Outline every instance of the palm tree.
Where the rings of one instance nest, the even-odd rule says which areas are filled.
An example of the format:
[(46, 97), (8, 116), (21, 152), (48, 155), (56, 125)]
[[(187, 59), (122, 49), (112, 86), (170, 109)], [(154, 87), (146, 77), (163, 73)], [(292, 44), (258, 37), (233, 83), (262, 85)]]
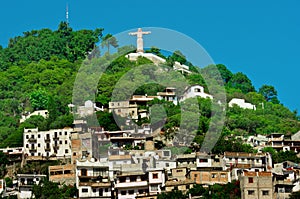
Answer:
[(118, 42), (115, 37), (110, 34), (105, 35), (103, 38), (102, 36), (102, 41), (101, 46), (102, 48), (107, 47), (108, 53), (109, 54), (110, 54), (110, 50), (109, 52), (110, 46), (116, 47), (115, 48), (119, 46), (118, 43)]

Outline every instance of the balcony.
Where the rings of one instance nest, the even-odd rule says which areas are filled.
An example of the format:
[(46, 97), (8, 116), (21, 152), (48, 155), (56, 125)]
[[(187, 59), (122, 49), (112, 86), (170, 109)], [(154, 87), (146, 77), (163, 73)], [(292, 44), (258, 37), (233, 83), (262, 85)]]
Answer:
[(32, 146), (29, 150), (29, 152), (33, 153), (31, 152), (37, 152), (37, 148), (33, 147)]
[(37, 139), (32, 137), (28, 139), (28, 142), (37, 142)]
[(51, 150), (51, 148), (50, 147), (46, 147), (44, 148), (46, 152), (50, 152)]
[(51, 141), (49, 136), (48, 138), (43, 139), (46, 141), (44, 142), (50, 142)]
[(59, 150), (59, 146), (54, 144), (52, 145), (54, 150)]
[(56, 136), (54, 137), (53, 138), (54, 142), (55, 141), (59, 140), (59, 138), (60, 137)]
[(148, 182), (146, 181), (136, 181), (132, 182), (124, 182), (118, 183), (114, 186), (117, 188), (128, 188), (141, 187), (148, 186)]
[(79, 186), (90, 186), (94, 188), (100, 187), (98, 188), (107, 187), (111, 187), (111, 183), (109, 182), (103, 183), (105, 182), (79, 182)]

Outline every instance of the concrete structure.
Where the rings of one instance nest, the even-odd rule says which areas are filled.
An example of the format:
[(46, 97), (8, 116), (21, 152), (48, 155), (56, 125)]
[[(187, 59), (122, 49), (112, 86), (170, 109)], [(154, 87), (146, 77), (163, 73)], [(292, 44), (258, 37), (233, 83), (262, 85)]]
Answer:
[(267, 145), (277, 150), (278, 151), (282, 150), (285, 151), (289, 151), (291, 150), (296, 152), (296, 153), (300, 152), (300, 140), (296, 137), (298, 137), (297, 133), (296, 135), (286, 135), (277, 133), (273, 133), (267, 136), (268, 140), (268, 144)]
[(22, 123), (27, 119), (28, 119), (32, 116), (38, 116), (38, 115), (43, 117), (46, 118), (48, 117), (48, 112), (49, 114), (48, 110), (36, 110), (38, 111), (34, 111), (33, 113), (25, 114), (27, 115), (22, 115), (22, 118), (20, 119), (20, 123)]
[(179, 71), (183, 74), (184, 73), (190, 74), (192, 72), (189, 70), (189, 66), (182, 64), (176, 61), (175, 60), (173, 67), (173, 68), (175, 71)]
[(109, 112), (114, 112), (115, 114), (125, 118), (129, 117), (133, 119), (138, 119), (138, 108), (137, 104), (130, 104), (130, 101), (118, 101), (116, 102), (109, 102)]
[(132, 172), (128, 173), (123, 173), (119, 175), (117, 175), (116, 180), (115, 187), (118, 199), (133, 199), (137, 197), (135, 196), (142, 195), (148, 195), (149, 191), (148, 174), (147, 174), (143, 172)]
[(196, 162), (197, 170), (206, 170), (208, 169), (223, 170), (221, 169), (226, 170), (222, 155), (218, 155), (202, 153), (197, 153), (197, 157)]
[(194, 86), (190, 86), (186, 88), (183, 94), (180, 98), (180, 102), (185, 100), (189, 98), (192, 98), (197, 97), (213, 99), (213, 96), (208, 94), (204, 92), (204, 88), (202, 86), (198, 85), (192, 85)]
[(5, 194), (6, 187), (5, 184), (5, 180), (4, 179), (0, 179), (0, 196), (2, 192), (2, 194)]
[(149, 195), (157, 195), (157, 194), (162, 192), (162, 188), (166, 185), (165, 184), (166, 179), (164, 169), (158, 168), (160, 169), (149, 169), (147, 170), (148, 174), (149, 184)]
[[(77, 108), (77, 112), (75, 113), (79, 115), (79, 117), (84, 117), (94, 114), (94, 112), (99, 111), (104, 111), (103, 105), (101, 108), (96, 106), (96, 104), (90, 100), (86, 100), (88, 101), (85, 101), (84, 106), (78, 106)], [(73, 112), (74, 105), (73, 104), (69, 104), (68, 107), (69, 107), (71, 112)]]
[(8, 165), (13, 165), (17, 163), (21, 163), (24, 157), (24, 147), (13, 147), (15, 148), (6, 147), (8, 148), (4, 148), (0, 149), (0, 151), (1, 151), (7, 156), (9, 163)]
[(56, 182), (54, 183), (59, 183), (60, 185), (64, 184), (73, 186), (76, 182), (76, 178), (75, 165), (71, 164), (66, 164), (68, 165), (61, 165), (49, 166), (49, 181)]
[(273, 199), (273, 192), (272, 173), (270, 172), (246, 172), (245, 170), (240, 178), (241, 198), (242, 199)]
[(109, 166), (107, 160), (106, 162), (102, 161), (98, 161), (94, 159), (89, 160), (79, 161), (77, 159), (76, 164), (76, 185), (79, 191), (79, 198), (104, 198), (106, 199), (111, 198), (112, 194), (112, 184), (109, 172)]
[(256, 106), (250, 103), (246, 103), (245, 100), (246, 99), (242, 99), (234, 98), (229, 102), (229, 107), (233, 107), (235, 105), (239, 106), (241, 108), (245, 109), (249, 109), (256, 110)]
[(172, 102), (176, 105), (178, 104), (178, 101), (176, 93), (176, 88), (172, 87), (167, 87), (164, 92), (159, 92), (157, 93), (158, 99)]
[(31, 198), (32, 196), (32, 189), (34, 184), (38, 185), (40, 181), (44, 178), (46, 178), (46, 175), (32, 174), (17, 174), (18, 186), (19, 193), (19, 197), (17, 197), (23, 199), (27, 198)]
[(70, 136), (74, 129), (70, 128), (58, 129), (54, 129), (47, 131), (38, 131), (38, 127), (34, 129), (24, 129), (23, 142), (25, 157), (44, 157), (46, 158), (51, 157), (55, 157), (59, 159), (67, 158), (71, 158), (71, 143)]
[(194, 153), (192, 154), (187, 154), (177, 155), (176, 161), (177, 163), (177, 169), (179, 166), (179, 168), (183, 167), (196, 169), (197, 165), (196, 162), (197, 162), (196, 158), (196, 154)]
[(238, 168), (248, 169), (251, 168), (261, 168), (265, 171), (270, 170), (272, 167), (272, 160), (270, 154), (266, 153), (254, 153), (236, 152), (224, 152), (224, 155), (223, 160), (225, 165), (227, 169)]
[(206, 170), (201, 171), (197, 170), (198, 171), (190, 171), (190, 179), (195, 180), (193, 181), (197, 184), (207, 185), (220, 184), (226, 184), (230, 182), (231, 182), (231, 176), (229, 171), (216, 171), (218, 170), (204, 171)]

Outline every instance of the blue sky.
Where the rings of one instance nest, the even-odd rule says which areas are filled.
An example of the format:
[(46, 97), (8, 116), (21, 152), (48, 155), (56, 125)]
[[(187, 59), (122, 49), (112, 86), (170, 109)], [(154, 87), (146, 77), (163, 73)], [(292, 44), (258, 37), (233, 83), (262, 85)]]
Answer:
[(188, 0), (182, 1), (167, 0), (161, 1), (156, 0), (146, 1), (135, 0), (125, 1), (104, 1), (94, 0), (90, 1), (76, 0), (63, 0), (41, 1), (33, 0), (27, 1), (13, 0), (1, 2), (0, 15), (1, 19), (0, 44), (6, 46), (9, 38), (19, 35), (28, 30), (45, 28), (56, 29), (60, 21), (65, 20), (65, 11), (67, 2), (69, 6), (69, 19), (71, 27), (76, 30), (81, 29), (93, 29), (99, 27), (103, 27), (106, 33), (116, 34), (129, 29), (140, 27), (160, 27), (172, 29), (183, 33), (193, 38), (203, 46), (216, 63), (221, 63), (227, 66), (232, 72), (243, 72), (251, 79), (256, 89), (265, 84), (273, 85), (277, 89), (280, 101), (292, 110), (300, 110), (300, 95), (299, 78), (300, 70), (298, 58), (300, 57), (299, 51), (300, 39), (300, 2), (295, 0), (285, 1), (261, 1), (255, 0), (243, 2), (239, 0), (219, 1)]

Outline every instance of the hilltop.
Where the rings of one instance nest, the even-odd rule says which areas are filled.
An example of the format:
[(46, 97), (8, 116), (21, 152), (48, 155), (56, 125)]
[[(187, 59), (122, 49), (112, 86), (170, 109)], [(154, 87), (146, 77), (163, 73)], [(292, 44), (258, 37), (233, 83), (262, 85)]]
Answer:
[[(104, 60), (114, 55), (96, 46), (100, 41), (103, 46), (111, 46), (117, 48), (120, 53), (124, 47), (118, 47), (117, 41), (107, 43), (112, 36), (111, 34), (103, 35), (104, 29), (74, 31), (63, 21), (55, 31), (48, 29), (34, 30), (26, 32), (21, 36), (10, 39), (8, 47), (0, 49), (0, 76), (2, 80), (0, 84), (1, 91), (0, 120), (0, 139), (1, 147), (12, 146), (22, 146), (23, 127), (30, 128), (37, 127), (42, 130), (72, 126), (73, 115), (69, 113), (68, 106), (72, 101), (73, 84), (79, 69), (83, 62), (92, 63), (96, 59)], [(227, 103), (234, 98), (244, 99), (255, 106), (257, 110), (244, 109), (237, 106), (227, 107), (225, 126), (223, 130), (223, 135), (247, 135), (276, 133), (293, 134), (300, 130), (300, 122), (296, 111), (291, 111), (278, 101), (276, 89), (270, 85), (263, 85), (257, 91), (250, 80), (243, 72), (233, 73), (223, 64), (217, 64), (226, 92)], [(108, 108), (115, 85), (123, 75), (132, 69), (144, 64), (151, 64), (152, 62), (145, 58), (139, 58), (135, 61), (131, 61), (124, 56), (120, 56), (111, 63), (99, 81), (95, 98), (96, 103)], [(147, 51), (168, 60), (165, 67), (167, 71), (172, 71), (172, 64), (176, 61), (190, 67), (191, 74), (184, 75), (190, 85), (197, 84), (203, 86), (205, 91), (209, 92), (201, 73), (209, 73), (211, 66), (205, 67), (199, 70), (178, 51), (172, 53), (168, 56), (162, 54), (158, 48), (153, 47)], [(199, 128), (195, 139), (198, 144), (202, 143), (210, 121), (212, 113), (210, 99), (199, 98), (198, 100), (201, 114)], [(179, 126), (181, 115), (180, 106), (164, 101), (154, 100), (147, 105), (161, 104), (166, 108), (167, 118), (163, 131), (168, 132), (173, 128)], [(115, 124), (111, 113), (105, 112), (98, 112), (98, 119), (101, 126), (108, 130), (116, 130), (120, 127)], [(133, 93), (140, 95), (153, 95), (164, 90), (163, 86), (154, 83), (141, 86)], [(20, 125), (19, 120), (23, 114), (43, 109), (49, 110), (48, 118), (37, 116), (30, 118)], [(149, 119), (136, 121), (138, 124), (149, 123)], [(233, 148), (225, 150), (235, 150)]]

